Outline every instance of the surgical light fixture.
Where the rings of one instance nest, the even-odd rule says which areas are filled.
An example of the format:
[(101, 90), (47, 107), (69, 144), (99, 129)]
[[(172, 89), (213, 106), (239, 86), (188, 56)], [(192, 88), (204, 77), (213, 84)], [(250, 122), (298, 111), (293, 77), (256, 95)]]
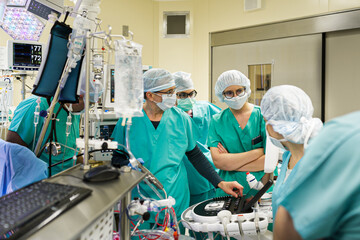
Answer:
[[(43, 30), (45, 26), (45, 21), (48, 20), (50, 15), (54, 15), (51, 19), (61, 16), (62, 10), (64, 4), (64, 0), (0, 0), (0, 25), (13, 39), (18, 40), (23, 40), (38, 41)], [(40, 18), (44, 19), (43, 21)]]
[(27, 0), (8, 0), (7, 2), (7, 6), (12, 6), (21, 7), (25, 7)]
[(0, 0), (0, 26), (2, 25), (3, 17), (6, 5), (6, 0)]
[[(45, 25), (44, 23), (31, 13), (26, 10), (26, 8), (20, 7), (12, 7), (6, 6), (3, 17), (1, 26), (13, 39), (18, 40), (25, 40), (38, 41), (43, 30)], [(15, 2), (21, 2), (19, 0)], [(14, 0), (11, 1), (14, 2)]]

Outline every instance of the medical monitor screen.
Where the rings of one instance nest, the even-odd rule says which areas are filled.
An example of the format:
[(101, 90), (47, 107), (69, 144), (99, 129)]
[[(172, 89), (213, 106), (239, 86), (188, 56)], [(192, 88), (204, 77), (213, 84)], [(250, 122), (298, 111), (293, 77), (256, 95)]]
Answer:
[(42, 45), (22, 43), (13, 43), (13, 66), (18, 67), (22, 66), (29, 67), (40, 67), (40, 66), (42, 59)]
[(100, 126), (100, 134), (99, 138), (104, 138), (106, 140), (110, 139), (112, 135), (114, 129), (116, 125), (116, 122), (115, 124), (101, 125)]

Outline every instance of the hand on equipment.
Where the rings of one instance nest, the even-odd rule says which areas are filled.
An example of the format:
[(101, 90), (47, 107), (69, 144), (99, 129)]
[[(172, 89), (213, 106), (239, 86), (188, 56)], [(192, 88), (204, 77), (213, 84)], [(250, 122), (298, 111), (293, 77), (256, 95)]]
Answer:
[(245, 188), (236, 181), (229, 182), (221, 181), (218, 185), (219, 189), (220, 188), (226, 193), (233, 196), (234, 197), (242, 196), (243, 194), (243, 188)]

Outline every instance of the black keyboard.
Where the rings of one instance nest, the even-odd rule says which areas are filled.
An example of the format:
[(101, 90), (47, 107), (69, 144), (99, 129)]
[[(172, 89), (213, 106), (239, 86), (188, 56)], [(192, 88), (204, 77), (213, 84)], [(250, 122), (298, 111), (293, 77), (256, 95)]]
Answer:
[(24, 237), (39, 229), (63, 212), (70, 208), (91, 194), (92, 190), (73, 186), (47, 182), (37, 182), (4, 196), (0, 198), (0, 239), (19, 239), (19, 237)]

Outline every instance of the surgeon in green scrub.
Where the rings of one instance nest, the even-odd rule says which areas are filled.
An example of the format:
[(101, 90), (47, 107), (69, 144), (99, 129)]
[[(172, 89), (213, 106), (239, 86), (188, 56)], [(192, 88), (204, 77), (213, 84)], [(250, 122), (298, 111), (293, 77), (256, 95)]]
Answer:
[[(199, 131), (200, 136), (196, 143), (213, 167), (215, 167), (212, 161), (211, 155), (207, 145), (207, 139), (209, 126), (211, 118), (214, 114), (218, 113), (222, 110), (213, 104), (206, 101), (197, 101), (195, 98), (197, 94), (192, 81), (190, 73), (180, 71), (173, 74), (175, 81), (177, 93), (177, 107), (186, 112), (193, 120), (196, 127)], [(196, 170), (186, 157), (184, 161), (188, 175), (190, 194), (190, 205), (215, 197), (215, 188), (203, 177)]]
[[(215, 171), (209, 162), (196, 144), (197, 134), (197, 130), (191, 118), (183, 111), (178, 108), (174, 107), (176, 100), (175, 82), (171, 73), (163, 69), (151, 69), (143, 74), (145, 102), (143, 106), (143, 117), (133, 117), (132, 124), (129, 135), (131, 152), (137, 158), (142, 158), (144, 162), (144, 166), (150, 170), (160, 181), (163, 184), (168, 196), (172, 196), (176, 201), (174, 208), (178, 218), (189, 205), (190, 196), (189, 191), (187, 174), (184, 162), (185, 155), (198, 171), (209, 180), (214, 187), (218, 187), (227, 193), (237, 197), (241, 193), (242, 187), (237, 181), (227, 182), (223, 181)], [(112, 137), (121, 144), (125, 145), (125, 133), (126, 127), (121, 125), (122, 119), (119, 120), (113, 132)], [(155, 199), (160, 199), (146, 184), (140, 182), (140, 192), (147, 197)], [(132, 193), (134, 197), (139, 197), (138, 190), (135, 188)], [(118, 155), (114, 153), (112, 161), (117, 161)], [(150, 218), (149, 223), (154, 223), (156, 219)], [(128, 159), (118, 165), (128, 164)]]
[[(248, 192), (250, 188), (246, 180), (246, 172), (251, 172), (259, 182), (264, 175), (264, 168), (266, 136), (265, 123), (259, 107), (247, 102), (251, 92), (249, 79), (239, 71), (235, 70), (230, 70), (221, 74), (218, 79), (215, 86), (215, 93), (221, 102), (225, 102), (229, 107), (212, 117), (209, 130), (208, 141), (213, 161), (216, 167), (220, 170), (219, 175), (228, 181), (235, 180), (239, 182), (244, 188), (244, 193)], [(217, 196), (222, 196), (224, 193), (217, 191)], [(265, 178), (262, 182), (266, 182)]]
[[(9, 128), (6, 141), (16, 143), (25, 146), (34, 151), (33, 146), (36, 146), (43, 125), (45, 121), (45, 118), (40, 116), (38, 125), (37, 125), (35, 133), (34, 116), (35, 109), (38, 105), (37, 100), (40, 104), (40, 111), (47, 110), (49, 106), (45, 98), (39, 97), (33, 95), (20, 103), (15, 110), (13, 119)], [(69, 112), (63, 108), (59, 111), (55, 125), (56, 135), (57, 141), (55, 139), (55, 134), (52, 140), (61, 144), (61, 150), (60, 154), (51, 158), (51, 163), (54, 164), (74, 156), (74, 149), (76, 149), (76, 144), (75, 140), (79, 137), (79, 133), (80, 115), (71, 115), (71, 127), (69, 137), (66, 136), (66, 123)], [(73, 166), (73, 160), (52, 167), (51, 171), (53, 175)], [(84, 108), (83, 98), (81, 96), (78, 104), (72, 104), (72, 109), (74, 113), (79, 112)], [(49, 159), (49, 154), (43, 151), (40, 157), (44, 162), (48, 163)], [(50, 129), (50, 124), (45, 136), (43, 142), (49, 137)], [(55, 108), (54, 113), (58, 112), (60, 105), (58, 102)], [(35, 134), (35, 143), (34, 140), (34, 132)]]
[(297, 164), (297, 173), (288, 177), (287, 182), (288, 188), (284, 189), (279, 199), (279, 207), (276, 215), (274, 231), (274, 239), (278, 240), (293, 239), (291, 240), (310, 239), (331, 239), (350, 240), (360, 239), (360, 148), (357, 146), (360, 142), (360, 111), (342, 116), (325, 123), (324, 127), (308, 146), (302, 159)]

